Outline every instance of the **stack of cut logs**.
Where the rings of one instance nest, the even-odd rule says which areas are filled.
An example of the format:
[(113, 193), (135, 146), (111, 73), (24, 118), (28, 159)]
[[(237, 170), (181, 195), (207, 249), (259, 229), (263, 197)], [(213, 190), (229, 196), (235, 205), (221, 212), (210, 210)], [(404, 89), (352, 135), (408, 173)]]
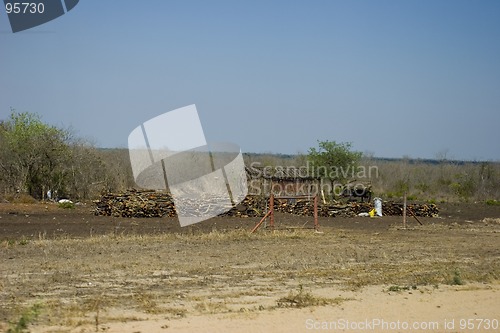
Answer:
[(166, 216), (171, 217), (176, 216), (174, 204), (171, 195), (168, 193), (151, 190), (130, 190), (122, 193), (109, 193), (102, 195), (100, 199), (93, 201), (95, 206), (94, 214), (99, 215), (119, 217), (161, 217)]
[[(374, 208), (373, 203), (353, 202), (343, 203), (318, 204), (318, 216), (329, 217), (350, 217), (355, 216), (361, 213), (367, 213)], [(297, 215), (309, 216), (313, 215), (314, 208), (312, 200), (291, 200), (275, 199), (274, 203), (275, 211)], [(408, 214), (412, 213), (417, 216), (428, 217), (436, 217), (439, 212), (438, 207), (434, 204), (417, 204), (407, 204)], [(383, 215), (397, 215), (401, 216), (403, 213), (403, 203), (388, 201), (383, 203)]]
[[(407, 214), (412, 214), (417, 216), (428, 217), (437, 217), (439, 212), (438, 207), (434, 204), (420, 204), (415, 203), (406, 205), (408, 210)], [(395, 202), (385, 202), (383, 208), (383, 213), (386, 215), (403, 215), (403, 203)]]
[[(94, 201), (95, 207), (94, 211), (95, 215), (100, 215), (120, 217), (173, 217), (177, 215), (172, 197), (169, 193), (150, 190), (130, 190), (122, 193), (109, 193)], [(219, 216), (250, 217), (263, 217), (269, 208), (269, 199), (264, 197), (249, 195), (239, 204)], [(368, 212), (374, 207), (372, 203), (351, 202), (343, 203), (318, 204), (318, 215), (325, 217), (349, 217)], [(280, 199), (274, 198), (274, 208), (276, 212), (286, 213), (303, 216), (312, 216), (314, 212), (313, 200), (297, 199)], [(199, 202), (190, 202), (190, 206), (196, 208), (188, 212), (182, 212), (186, 216), (212, 215), (210, 210), (220, 206), (218, 198), (207, 199)], [(438, 215), (438, 207), (434, 204), (408, 204), (408, 214), (425, 217), (434, 217)], [(383, 215), (402, 215), (403, 209), (403, 203), (388, 201), (383, 203)]]
[[(109, 193), (102, 195), (100, 199), (93, 201), (95, 207), (93, 211), (95, 215), (120, 217), (175, 217), (177, 215), (172, 197), (168, 192), (149, 190), (137, 190), (133, 189), (120, 193)], [(247, 196), (242, 202), (221, 215), (225, 216), (248, 217), (254, 217), (263, 216), (267, 207), (268, 199), (258, 196)], [(220, 198), (207, 198), (198, 202), (190, 202), (183, 206), (195, 207), (197, 209), (182, 212), (184, 216), (215, 215), (209, 211), (215, 207), (220, 208)]]

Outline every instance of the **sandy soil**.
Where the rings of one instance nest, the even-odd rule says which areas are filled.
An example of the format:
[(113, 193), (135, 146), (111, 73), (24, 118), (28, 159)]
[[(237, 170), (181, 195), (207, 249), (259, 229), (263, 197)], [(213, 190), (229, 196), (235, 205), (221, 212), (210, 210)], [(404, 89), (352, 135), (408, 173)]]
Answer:
[(340, 290), (321, 290), (327, 294), (339, 297), (347, 297), (347, 300), (336, 306), (325, 306), (302, 309), (281, 309), (267, 312), (205, 315), (171, 321), (158, 318), (132, 323), (115, 323), (108, 325), (108, 332), (212, 332), (216, 333), (233, 332), (289, 332), (293, 333), (322, 331), (339, 332), (358, 332), (362, 331), (377, 332), (404, 332), (408, 331), (423, 332), (494, 332), (499, 330), (494, 320), (490, 323), (481, 319), (498, 319), (500, 306), (500, 285), (473, 284), (466, 286), (444, 286), (438, 289), (430, 288), (420, 288), (416, 291), (388, 292), (385, 286), (370, 286), (356, 292), (348, 292)]
[(440, 218), (422, 218), (423, 226), (409, 219), (407, 229), (401, 229), (401, 217), (320, 219), (321, 233), (313, 232), (311, 218), (279, 215), (277, 219), (279, 230), (273, 232), (263, 229), (254, 234), (248, 232), (257, 220), (219, 218), (181, 229), (175, 219), (127, 219), (92, 216), (89, 207), (81, 206), (74, 210), (65, 210), (49, 204), (22, 205), (0, 204), (0, 331), (12, 330), (24, 317), (31, 332), (284, 332), (341, 331), (404, 332), (409, 330), (427, 332), (500, 332), (500, 207), (477, 204), (460, 205), (454, 204), (441, 205)]

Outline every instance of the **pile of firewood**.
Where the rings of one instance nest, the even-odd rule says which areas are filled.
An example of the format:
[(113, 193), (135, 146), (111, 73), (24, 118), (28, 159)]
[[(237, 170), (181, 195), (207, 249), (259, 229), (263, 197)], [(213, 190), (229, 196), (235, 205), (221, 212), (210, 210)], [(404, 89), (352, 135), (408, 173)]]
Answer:
[[(327, 217), (351, 217), (356, 216), (361, 213), (367, 213), (374, 208), (373, 203), (363, 202), (351, 202), (347, 203), (330, 203), (326, 204), (318, 203), (318, 216)], [(274, 207), (275, 211), (285, 213), (302, 216), (312, 216), (314, 213), (314, 205), (312, 200), (296, 199), (280, 199), (274, 198)], [(408, 214), (412, 213), (417, 216), (428, 217), (433, 217), (437, 216), (439, 212), (438, 207), (434, 204), (407, 204)], [(403, 203), (388, 201), (383, 203), (383, 215), (397, 215), (401, 216), (403, 213)]]
[[(95, 215), (121, 217), (175, 217), (177, 214), (172, 196), (168, 192), (149, 190), (137, 190), (133, 189), (119, 193), (109, 193), (102, 195), (100, 199), (93, 201), (95, 207), (93, 211)], [(268, 199), (257, 196), (247, 196), (242, 202), (234, 207), (229, 207), (226, 213), (220, 214), (221, 216), (254, 217), (263, 216), (267, 207)], [(183, 206), (192, 208), (188, 211), (182, 211), (183, 216), (216, 215), (211, 213), (211, 209), (220, 208), (220, 198), (211, 197), (203, 200), (185, 199), (190, 201)]]
[(152, 190), (130, 190), (122, 193), (110, 193), (102, 195), (100, 199), (93, 202), (95, 206), (94, 214), (99, 215), (119, 217), (161, 217), (166, 216), (171, 217), (176, 216), (175, 208), (171, 194)]
[(269, 199), (261, 196), (248, 195), (243, 201), (225, 213), (219, 215), (224, 216), (247, 217), (260, 217), (265, 215), (267, 211), (268, 207)]
[(345, 204), (339, 203), (324, 205), (320, 206), (320, 211), (319, 216), (334, 217), (350, 217), (358, 215), (360, 213), (365, 213), (370, 211), (374, 206), (370, 203), (364, 203), (352, 202)]
[[(413, 203), (407, 205), (407, 214), (410, 215), (412, 214), (417, 216), (426, 217), (434, 217), (438, 216), (439, 211), (438, 207), (434, 204), (421, 204)], [(383, 204), (383, 213), (386, 215), (399, 215), (399, 216), (403, 215), (403, 203), (395, 202), (387, 202)]]
[[(303, 199), (280, 199), (274, 198), (274, 208), (276, 212), (286, 213), (295, 215), (304, 216), (312, 216), (314, 213), (314, 208), (313, 199), (309, 200)], [(318, 215), (321, 216), (320, 212), (320, 208), (318, 205)]]
[[(151, 190), (130, 190), (122, 193), (109, 193), (94, 201), (95, 207), (94, 211), (95, 215), (100, 215), (120, 217), (173, 217), (177, 215), (172, 197), (169, 193)], [(269, 209), (269, 198), (258, 196), (249, 195), (240, 203), (219, 216), (250, 217), (263, 217)], [(327, 217), (349, 217), (368, 212), (374, 208), (372, 203), (354, 202), (347, 203), (332, 203), (326, 204), (318, 203), (318, 216)], [(286, 199), (274, 198), (274, 210), (278, 212), (302, 216), (312, 216), (314, 212), (313, 200), (299, 199)], [(198, 202), (189, 202), (189, 206), (195, 208), (187, 212), (182, 213), (187, 216), (211, 215), (211, 209), (221, 208), (216, 197), (209, 200), (202, 200)], [(434, 204), (407, 204), (408, 214), (424, 217), (433, 217), (438, 215), (438, 207)], [(403, 215), (403, 203), (388, 201), (382, 204), (383, 215)]]

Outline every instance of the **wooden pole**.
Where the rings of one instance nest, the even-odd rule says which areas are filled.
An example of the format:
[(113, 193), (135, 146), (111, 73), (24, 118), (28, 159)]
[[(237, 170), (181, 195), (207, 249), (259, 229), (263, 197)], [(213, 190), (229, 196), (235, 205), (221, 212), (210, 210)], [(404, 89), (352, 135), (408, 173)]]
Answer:
[(407, 199), (406, 190), (404, 193), (404, 199), (403, 197), (404, 202), (403, 207), (403, 228), (407, 229), (406, 228), (406, 215), (407, 203)]
[(314, 198), (314, 227), (316, 231), (319, 229), (318, 220), (318, 195), (316, 194)]
[(423, 224), (417, 217), (410, 207), (407, 208), (411, 216), (412, 215), (414, 217), (417, 222), (421, 225), (423, 225)]

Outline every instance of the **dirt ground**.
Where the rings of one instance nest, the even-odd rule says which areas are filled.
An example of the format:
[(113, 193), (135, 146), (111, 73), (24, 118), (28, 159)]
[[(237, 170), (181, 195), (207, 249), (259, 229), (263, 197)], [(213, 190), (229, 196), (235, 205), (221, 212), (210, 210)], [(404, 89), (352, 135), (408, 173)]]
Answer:
[(53, 204), (12, 204), (0, 203), (0, 331), (19, 329), (25, 321), (31, 332), (267, 332), (351, 331), (394, 332), (416, 331), (455, 332), (500, 332), (500, 207), (481, 204), (440, 204), (440, 218), (420, 218), (424, 226), (408, 217), (408, 228), (402, 229), (401, 217), (364, 218), (319, 218), (320, 232), (314, 232), (312, 218), (277, 214), (277, 230), (272, 232), (263, 228), (252, 234), (248, 232), (259, 219), (216, 218), (181, 229), (176, 219), (134, 219), (93, 216), (89, 206), (81, 205), (74, 209), (61, 209)]
[[(176, 218), (123, 218), (96, 216), (92, 215), (92, 204), (77, 205), (75, 209), (61, 209), (54, 203), (16, 204), (0, 203), (0, 240), (41, 239), (51, 239), (64, 237), (75, 238), (83, 238), (100, 235), (158, 235), (166, 233), (176, 233), (187, 234), (208, 232), (214, 230), (224, 230), (251, 229), (260, 218), (234, 218), (220, 217), (182, 228)], [(482, 204), (469, 204), (447, 203), (439, 205), (440, 211), (440, 218), (419, 218), (424, 224), (469, 224), (473, 222), (481, 221), (485, 218), (500, 218), (500, 206), (490, 206)], [(320, 218), (319, 223), (321, 227), (371, 231), (381, 231), (393, 226), (401, 225), (403, 217), (387, 217), (372, 220), (361, 217), (353, 218)], [(276, 228), (303, 227), (313, 228), (313, 218), (283, 214), (277, 214), (276, 221)], [(417, 222), (412, 217), (408, 217), (408, 227), (416, 226)]]

